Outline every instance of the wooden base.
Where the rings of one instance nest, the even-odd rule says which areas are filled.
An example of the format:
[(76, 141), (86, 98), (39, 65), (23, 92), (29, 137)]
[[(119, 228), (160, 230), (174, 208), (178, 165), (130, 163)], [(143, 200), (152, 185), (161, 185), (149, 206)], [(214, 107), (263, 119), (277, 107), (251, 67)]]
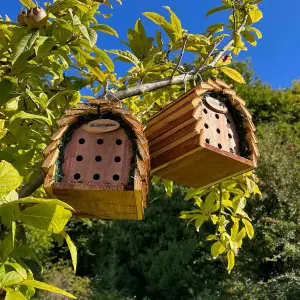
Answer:
[(142, 195), (140, 190), (128, 190), (128, 187), (122, 187), (112, 186), (110, 190), (105, 190), (100, 186), (91, 187), (90, 185), (74, 184), (54, 183), (52, 186), (52, 192), (56, 197), (72, 206), (75, 210), (74, 216), (87, 217), (93, 217), (103, 219), (114, 219), (137, 220), (144, 220), (144, 214), (142, 200)]
[(165, 179), (171, 180), (178, 184), (180, 184), (194, 188), (204, 188), (233, 177), (254, 169), (255, 167), (252, 161), (242, 158), (241, 157), (219, 149), (215, 147), (206, 144), (202, 147), (200, 147), (186, 154), (171, 161), (152, 170), (152, 174)]

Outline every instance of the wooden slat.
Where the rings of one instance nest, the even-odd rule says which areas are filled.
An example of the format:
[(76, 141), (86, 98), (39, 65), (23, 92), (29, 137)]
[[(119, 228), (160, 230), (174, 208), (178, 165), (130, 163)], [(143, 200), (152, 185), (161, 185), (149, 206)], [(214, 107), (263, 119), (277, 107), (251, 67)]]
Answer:
[(226, 89), (230, 89), (232, 88), (223, 81), (219, 79), (217, 79), (215, 80), (216, 84), (217, 84), (223, 88)]
[(91, 108), (86, 109), (82, 109), (78, 110), (79, 109), (67, 110), (65, 111), (65, 115), (68, 116), (80, 115), (93, 114), (97, 114), (97, 109), (93, 108), (89, 107)]
[(58, 157), (59, 153), (59, 151), (60, 150), (56, 149), (52, 151), (45, 160), (42, 166), (42, 167), (46, 173), (47, 173), (51, 166), (53, 166), (55, 162)]
[(250, 140), (252, 139), (257, 145), (258, 141), (258, 140), (255, 134), (252, 130), (251, 130), (247, 132), (246, 137), (249, 141)]
[(60, 140), (55, 140), (57, 141), (54, 141), (47, 146), (43, 151), (43, 155), (46, 157), (55, 149), (57, 148), (60, 143)]
[(240, 104), (235, 107), (245, 116), (249, 119), (252, 119), (252, 115), (250, 113), (246, 108), (246, 107)]
[(68, 116), (70, 117), (65, 117), (57, 121), (58, 126), (60, 127), (64, 126), (69, 125), (76, 122), (77, 120), (77, 116)]
[(219, 86), (216, 82), (211, 79), (208, 79), (207, 83), (214, 88), (215, 91), (220, 92), (222, 91), (222, 87)]
[(224, 93), (230, 96), (235, 97), (236, 96), (236, 92), (234, 90), (230, 89), (224, 89), (223, 92)]
[(143, 131), (143, 127), (141, 123), (135, 118), (130, 115), (122, 115), (122, 118), (130, 127), (135, 128), (141, 131)]
[(233, 101), (233, 104), (236, 105), (240, 104), (245, 106), (246, 104), (246, 103), (243, 99), (238, 96), (235, 96), (232, 101)]
[(165, 107), (161, 110), (153, 117), (147, 122), (146, 127), (150, 127), (162, 120), (167, 116), (168, 116), (174, 112), (179, 110), (187, 104), (196, 98), (198, 98), (198, 96), (195, 90), (194, 89), (183, 95), (176, 100)]
[(161, 154), (166, 151), (167, 151), (188, 140), (193, 137), (199, 135), (200, 137), (200, 124), (195, 130), (187, 134), (179, 139), (175, 140), (174, 142), (170, 143), (166, 146), (161, 148), (158, 150), (149, 154), (152, 156), (150, 157), (153, 158)]
[(146, 170), (144, 162), (138, 157), (136, 159), (137, 165), (137, 169), (139, 173), (142, 180), (144, 180), (146, 178), (147, 174), (147, 170)]
[(61, 138), (68, 128), (67, 124), (66, 126), (64, 126), (58, 129), (50, 138), (50, 140), (55, 141)]
[(201, 120), (198, 120), (191, 123), (186, 126), (178, 128), (173, 128), (176, 130), (172, 130), (171, 129), (170, 134), (166, 133), (164, 138), (161, 140), (153, 144), (150, 144), (150, 148), (149, 149), (151, 154), (165, 147), (187, 135), (192, 133), (196, 133), (193, 135), (199, 134), (202, 126), (202, 124)]
[(170, 122), (167, 122), (163, 121), (159, 123), (155, 126), (148, 128), (145, 129), (145, 133), (149, 143), (153, 140), (162, 135), (173, 128), (189, 120), (197, 120), (202, 114), (202, 105), (200, 105), (195, 108), (192, 109), (182, 116)]

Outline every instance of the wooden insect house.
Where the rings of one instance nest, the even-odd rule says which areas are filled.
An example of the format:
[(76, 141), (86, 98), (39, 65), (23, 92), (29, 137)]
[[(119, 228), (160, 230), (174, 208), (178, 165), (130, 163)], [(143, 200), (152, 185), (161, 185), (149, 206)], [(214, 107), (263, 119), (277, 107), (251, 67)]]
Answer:
[(151, 160), (152, 173), (162, 178), (174, 181), (176, 183), (195, 188), (206, 187), (250, 170), (256, 168), (258, 155), (257, 140), (254, 133), (255, 129), (251, 115), (245, 107), (245, 103), (227, 84), (220, 80), (208, 80), (180, 97), (160, 111), (149, 120), (145, 132), (149, 145)]
[(59, 129), (51, 137), (51, 143), (43, 152), (46, 157), (43, 167), (46, 173), (44, 187), (50, 196), (60, 199), (71, 205), (75, 210), (75, 215), (108, 219), (128, 219), (139, 220), (144, 218), (144, 209), (147, 205), (150, 163), (150, 159), (147, 140), (144, 135), (142, 126), (128, 110), (122, 109), (119, 102), (93, 100), (86, 104), (82, 103), (78, 104), (76, 109), (66, 111), (66, 116), (58, 121)]

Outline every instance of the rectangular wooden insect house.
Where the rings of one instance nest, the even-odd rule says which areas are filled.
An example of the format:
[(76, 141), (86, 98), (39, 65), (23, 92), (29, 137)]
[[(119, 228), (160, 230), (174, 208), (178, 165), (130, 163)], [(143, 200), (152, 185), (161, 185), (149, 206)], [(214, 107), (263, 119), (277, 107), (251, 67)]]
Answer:
[(43, 152), (46, 157), (43, 167), (47, 175), (43, 186), (50, 196), (64, 201), (72, 206), (75, 210), (75, 215), (86, 217), (93, 217), (105, 219), (125, 219), (140, 220), (144, 218), (144, 209), (147, 205), (150, 163), (150, 159), (147, 140), (144, 135), (142, 125), (132, 115), (129, 111), (121, 108), (119, 102), (112, 102), (96, 100), (87, 104), (81, 103), (77, 105), (77, 109), (66, 111), (66, 116), (58, 121), (59, 129), (51, 137), (51, 143)]
[(206, 187), (256, 168), (258, 155), (257, 140), (254, 133), (255, 129), (251, 115), (245, 107), (245, 103), (227, 84), (220, 80), (209, 80), (186, 93), (157, 113), (148, 121), (145, 133), (148, 140), (151, 160), (152, 174), (190, 187), (197, 188)]

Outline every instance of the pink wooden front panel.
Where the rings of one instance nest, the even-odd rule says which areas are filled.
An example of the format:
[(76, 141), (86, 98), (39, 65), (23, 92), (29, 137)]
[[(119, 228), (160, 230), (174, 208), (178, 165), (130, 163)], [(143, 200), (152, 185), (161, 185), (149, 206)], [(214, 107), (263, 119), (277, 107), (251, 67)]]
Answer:
[(62, 182), (74, 183), (77, 182), (88, 184), (89, 183), (100, 185), (106, 184), (119, 185), (127, 185), (129, 180), (129, 173), (131, 168), (132, 144), (125, 133), (124, 129), (120, 128), (114, 131), (100, 134), (90, 133), (85, 131), (80, 127), (73, 132), (72, 140), (68, 144), (64, 151), (64, 162), (62, 167), (64, 175)]
[(238, 155), (240, 154), (239, 145), (239, 139), (235, 124), (232, 116), (229, 111), (222, 113), (215, 111), (203, 101), (203, 119), (204, 141), (205, 143), (218, 148)]

